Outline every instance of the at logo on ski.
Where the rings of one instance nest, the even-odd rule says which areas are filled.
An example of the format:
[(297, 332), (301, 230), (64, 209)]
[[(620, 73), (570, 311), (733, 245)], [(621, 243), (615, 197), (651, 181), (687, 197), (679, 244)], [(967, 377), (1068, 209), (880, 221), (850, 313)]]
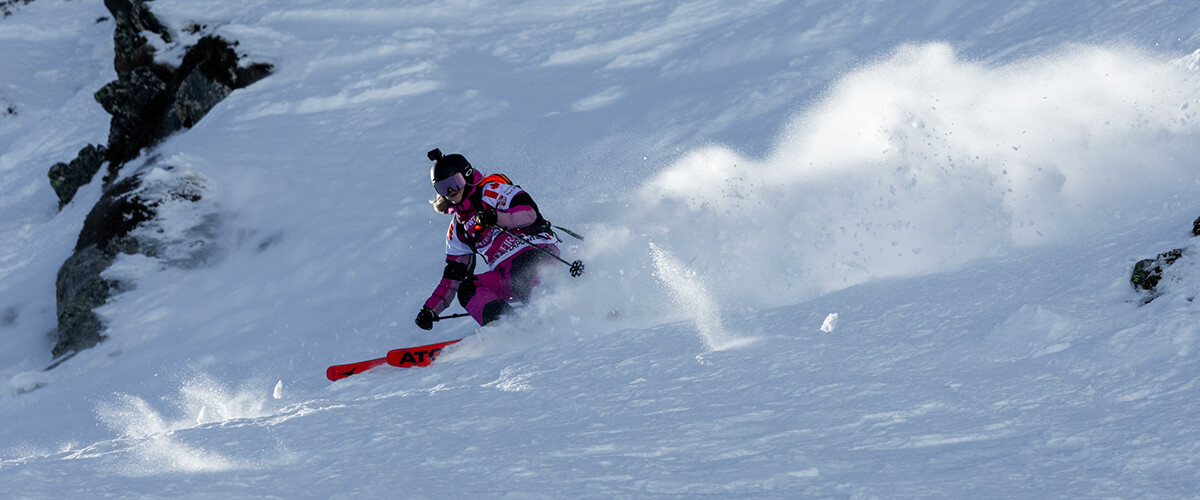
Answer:
[(427, 366), (431, 364), (441, 352), (444, 347), (459, 342), (461, 339), (441, 343), (415, 347), (391, 350), (387, 355), (386, 360), (389, 365), (406, 368), (420, 366)]
[(433, 362), (445, 347), (460, 341), (460, 339), (440, 343), (406, 348), (396, 349), (389, 351), (386, 357), (346, 364), (334, 365), (327, 368), (326, 377), (332, 381), (339, 380), (377, 367), (386, 364), (404, 368), (428, 366)]

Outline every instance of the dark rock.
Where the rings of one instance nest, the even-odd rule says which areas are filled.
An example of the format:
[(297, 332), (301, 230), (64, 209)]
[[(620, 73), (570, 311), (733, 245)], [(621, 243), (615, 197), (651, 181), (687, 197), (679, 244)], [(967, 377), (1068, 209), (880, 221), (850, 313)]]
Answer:
[(58, 336), (56, 344), (52, 350), (52, 354), (55, 358), (69, 353), (92, 347), (105, 339), (102, 333), (104, 325), (93, 309), (103, 305), (109, 298), (113, 284), (100, 277), (101, 272), (111, 264), (115, 257), (94, 246), (90, 246), (74, 253), (62, 266), (57, 274), (56, 289), (58, 328)]
[(131, 194), (141, 185), (141, 176), (134, 176), (123, 180), (109, 188), (89, 213), (86, 218), (75, 248), (77, 252), (93, 246), (114, 256), (124, 250), (124, 253), (136, 253), (138, 248), (114, 247), (114, 243), (122, 241), (121, 237), (126, 235), (140, 224), (152, 218), (155, 212), (143, 200)]
[(172, 38), (169, 31), (153, 14), (142, 0), (105, 0), (105, 5), (113, 15), (116, 26), (114, 33), (114, 65), (119, 77), (139, 67), (153, 66), (154, 49), (147, 42), (142, 33), (147, 32), (158, 35), (164, 42), (169, 43)]
[(73, 255), (59, 268), (56, 281), (56, 292), (58, 327), (58, 339), (52, 353), (55, 357), (92, 347), (104, 339), (102, 332), (104, 324), (92, 310), (106, 303), (117, 284), (101, 277), (101, 273), (108, 268), (120, 253), (137, 253), (139, 246), (137, 240), (128, 236), (135, 227), (153, 216), (152, 209), (130, 194), (140, 185), (140, 177), (131, 177), (108, 189), (87, 216)]
[(1194, 221), (1193, 226), (1193, 228), (1192, 232), (1193, 236), (1200, 236), (1200, 218), (1198, 218)]
[(221, 101), (231, 93), (233, 89), (220, 82), (204, 77), (198, 67), (182, 81), (176, 93), (173, 118), (180, 126), (188, 128), (193, 126)]
[(237, 77), (236, 84), (238, 85), (234, 88), (244, 88), (270, 75), (274, 69), (273, 65), (266, 63), (252, 63), (246, 66), (240, 66), (236, 69)]
[(1158, 294), (1157, 287), (1163, 277), (1164, 268), (1168, 267), (1184, 255), (1184, 249), (1177, 249), (1160, 254), (1152, 259), (1144, 259), (1136, 263), (1131, 277), (1131, 281), (1135, 288), (1151, 292), (1151, 296), (1145, 302), (1152, 301)]
[(149, 9), (142, 0), (104, 0), (105, 6), (113, 15), (118, 27), (128, 27), (136, 32), (147, 31), (160, 35), (168, 43), (171, 39), (168, 30)]
[(114, 32), (114, 65), (119, 77), (136, 68), (153, 64), (154, 48), (147, 43), (147, 39), (138, 32), (126, 26), (119, 25)]
[(159, 125), (170, 106), (175, 84), (173, 68), (154, 62), (155, 50), (142, 34), (149, 32), (157, 35), (168, 44), (172, 38), (169, 31), (153, 14), (142, 0), (104, 0), (115, 21), (114, 38), (114, 65), (118, 79), (106, 85), (95, 94), (95, 98), (112, 116), (108, 147), (109, 172), (105, 179), (106, 183), (115, 178), (122, 165), (138, 155), (141, 149), (152, 145), (173, 131), (163, 129)]
[[(58, 341), (52, 352), (60, 361), (103, 340), (104, 323), (93, 311), (122, 289), (121, 283), (100, 276), (121, 253), (141, 253), (178, 266), (198, 265), (212, 252), (207, 241), (218, 217), (211, 213), (195, 219), (201, 221), (179, 234), (161, 236), (165, 227), (178, 228), (180, 224), (158, 221), (157, 208), (166, 203), (202, 203), (208, 181), (198, 173), (170, 173), (171, 167), (156, 170), (155, 180), (146, 185), (146, 178), (141, 173), (117, 182), (122, 166), (179, 129), (192, 127), (235, 89), (245, 87), (269, 75), (273, 68), (270, 64), (253, 64), (240, 68), (234, 44), (215, 36), (205, 36), (189, 48), (178, 68), (154, 62), (154, 49), (142, 34), (154, 33), (170, 44), (171, 33), (150, 11), (143, 0), (104, 0), (114, 19), (115, 68), (119, 78), (95, 92), (95, 99), (112, 116), (107, 148), (96, 148), (69, 164), (57, 164), (49, 175), (62, 204), (67, 203), (81, 185), (79, 181), (100, 156), (109, 162), (105, 192), (86, 218), (73, 254), (60, 268), (57, 279)], [(198, 32), (202, 26), (188, 28)]]
[(179, 73), (186, 75), (198, 70), (204, 77), (232, 88), (236, 86), (236, 71), (238, 58), (230, 43), (219, 37), (209, 35), (201, 38), (186, 53), (179, 68)]
[(111, 116), (107, 158), (110, 162), (110, 171), (105, 182), (111, 181), (124, 163), (136, 157), (142, 148), (152, 145), (167, 135), (158, 125), (170, 102), (169, 86), (151, 68), (139, 67), (128, 73), (126, 77), (109, 83), (96, 92), (95, 99)]
[[(122, 254), (141, 254), (158, 260), (165, 265), (189, 267), (203, 264), (213, 253), (209, 243), (216, 237), (215, 204), (205, 201), (212, 182), (195, 171), (164, 166), (150, 167), (109, 187), (86, 217), (74, 253), (59, 270), (57, 280), (58, 341), (52, 353), (56, 356), (90, 347), (103, 339), (104, 323), (91, 311), (107, 302), (112, 295), (131, 288), (131, 283), (122, 283), (120, 278), (106, 278), (101, 275)], [(159, 213), (180, 214), (179, 204), (197, 208), (175, 220)]]
[(189, 49), (182, 61), (177, 74), (182, 75), (175, 95), (172, 119), (175, 126), (190, 128), (222, 100), (230, 94), (238, 86), (238, 57), (228, 42), (218, 37), (205, 36)]
[[(179, 68), (166, 67), (153, 61), (153, 49), (144, 40), (120, 42), (129, 45), (129, 56), (117, 62), (128, 67), (118, 70), (118, 80), (108, 83), (95, 94), (95, 99), (112, 115), (108, 148), (109, 171), (105, 181), (115, 179), (120, 168), (146, 148), (150, 147), (178, 130), (191, 127), (234, 90), (250, 84), (270, 74), (273, 67), (268, 64), (254, 64), (244, 68), (238, 66), (238, 57), (231, 44), (220, 37), (205, 36), (187, 50)], [(134, 55), (137, 50), (150, 50), (145, 55)], [(123, 23), (119, 21), (117, 31), (121, 33)]]
[(80, 150), (76, 158), (69, 163), (59, 163), (52, 166), (48, 174), (51, 180), (51, 185), (59, 199), (59, 205), (60, 209), (72, 200), (79, 188), (90, 182), (94, 175), (100, 168), (105, 160), (107, 149), (102, 146), (95, 146), (90, 144)]

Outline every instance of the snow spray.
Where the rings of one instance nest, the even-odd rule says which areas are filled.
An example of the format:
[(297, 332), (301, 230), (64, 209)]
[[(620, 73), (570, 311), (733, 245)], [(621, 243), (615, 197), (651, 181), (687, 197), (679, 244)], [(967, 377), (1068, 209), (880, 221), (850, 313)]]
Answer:
[(655, 277), (667, 288), (677, 308), (687, 314), (695, 325), (706, 348), (711, 351), (722, 350), (742, 345), (747, 342), (731, 334), (726, 330), (720, 317), (718, 304), (694, 270), (689, 269), (675, 258), (653, 243), (649, 243), (655, 268)]

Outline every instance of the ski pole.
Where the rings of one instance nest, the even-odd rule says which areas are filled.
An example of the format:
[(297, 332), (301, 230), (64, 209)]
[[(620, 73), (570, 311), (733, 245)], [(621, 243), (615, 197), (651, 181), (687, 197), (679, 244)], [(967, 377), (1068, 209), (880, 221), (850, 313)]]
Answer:
[(581, 241), (584, 241), (584, 238), (580, 235), (566, 228), (555, 225), (551, 226), (555, 228), (561, 230), (567, 234)]
[(572, 277), (577, 277), (582, 275), (584, 271), (584, 265), (580, 259), (573, 262), (568, 262), (559, 256), (548, 250), (534, 244), (527, 239), (503, 227), (497, 226), (492, 226), (510, 235), (519, 239), (534, 248), (554, 258), (560, 262), (569, 266), (569, 272)]
[(447, 316), (440, 316), (433, 321), (439, 321), (443, 320), (470, 316), (469, 313), (458, 313)]

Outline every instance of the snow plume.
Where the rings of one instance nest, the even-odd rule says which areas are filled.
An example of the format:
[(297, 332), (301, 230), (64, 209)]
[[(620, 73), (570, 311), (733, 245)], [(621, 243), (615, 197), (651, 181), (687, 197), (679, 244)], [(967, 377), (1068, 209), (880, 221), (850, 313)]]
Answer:
[(253, 419), (267, 415), (266, 406), (271, 391), (245, 388), (236, 392), (207, 376), (200, 375), (182, 385), (179, 398), (175, 402), (174, 418), (166, 416), (142, 398), (126, 394), (118, 394), (114, 399), (97, 405), (97, 415), (101, 421), (131, 446), (133, 460), (121, 467), (120, 472), (133, 477), (170, 472), (211, 472), (245, 468), (249, 465), (187, 442), (187, 431), (209, 425), (219, 424), (224, 425), (240, 419)]
[(121, 469), (124, 474), (136, 476), (167, 472), (210, 472), (231, 470), (237, 467), (231, 460), (219, 454), (186, 444), (176, 435), (176, 431), (186, 428), (178, 423), (169, 422), (143, 399), (128, 395), (120, 395), (115, 402), (102, 404), (98, 410), (101, 420), (111, 429), (121, 434), (123, 438), (131, 442), (136, 459)]
[(658, 246), (651, 243), (651, 251), (655, 269), (655, 275), (663, 286), (667, 288), (673, 298), (676, 310), (684, 312), (694, 323), (706, 348), (711, 351), (722, 350), (745, 344), (744, 340), (736, 338), (727, 331), (720, 317), (720, 309), (713, 296), (697, 274)]
[(762, 159), (748, 159), (724, 147), (712, 146), (689, 152), (642, 187), (638, 197), (651, 201), (653, 218), (670, 226), (645, 223), (660, 244), (708, 276), (726, 298), (759, 304), (783, 305), (880, 277), (917, 275), (943, 271), (975, 258), (1004, 255), (1011, 247), (1054, 242), (1125, 222), (1136, 216), (1185, 208), (1200, 179), (1193, 159), (1200, 155), (1200, 122), (1193, 118), (1200, 96), (1200, 81), (1187, 64), (1131, 50), (1081, 46), (997, 67), (963, 59), (944, 43), (903, 46), (887, 57), (857, 69), (835, 84), (824, 100), (786, 126), (773, 151)]

